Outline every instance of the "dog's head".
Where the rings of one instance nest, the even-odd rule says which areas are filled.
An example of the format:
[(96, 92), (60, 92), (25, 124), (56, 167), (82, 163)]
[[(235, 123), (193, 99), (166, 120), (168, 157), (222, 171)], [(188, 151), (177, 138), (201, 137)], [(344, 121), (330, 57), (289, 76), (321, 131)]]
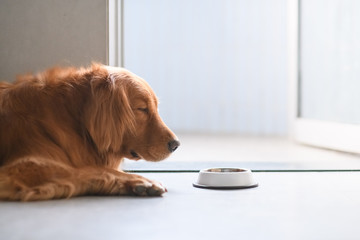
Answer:
[(94, 65), (91, 72), (87, 75), (90, 79), (91, 93), (91, 98), (87, 113), (85, 114), (88, 131), (100, 153), (113, 153), (121, 157), (137, 160), (142, 159), (153, 161), (158, 161), (164, 159), (177, 149), (180, 144), (175, 135), (165, 124), (160, 117), (158, 111), (158, 100), (155, 94), (148, 84), (141, 78), (130, 72), (124, 69), (104, 66)]

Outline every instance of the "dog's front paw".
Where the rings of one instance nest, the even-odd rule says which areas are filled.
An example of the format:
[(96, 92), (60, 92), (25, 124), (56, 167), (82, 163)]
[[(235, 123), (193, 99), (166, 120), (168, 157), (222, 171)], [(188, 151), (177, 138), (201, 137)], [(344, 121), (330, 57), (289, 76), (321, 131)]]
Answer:
[(131, 193), (138, 196), (160, 196), (166, 192), (167, 192), (166, 188), (160, 183), (155, 181), (146, 179), (146, 178), (141, 177), (136, 179), (128, 181), (128, 185), (131, 190)]

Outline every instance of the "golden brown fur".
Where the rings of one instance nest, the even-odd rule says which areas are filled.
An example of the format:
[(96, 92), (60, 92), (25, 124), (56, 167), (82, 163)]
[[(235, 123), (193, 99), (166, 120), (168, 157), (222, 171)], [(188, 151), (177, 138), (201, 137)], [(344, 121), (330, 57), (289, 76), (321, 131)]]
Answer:
[(54, 68), (34, 76), (26, 75), (21, 77), (14, 83), (0, 83), (0, 199), (29, 201), (71, 197), (81, 195), (160, 195), (167, 190), (160, 184), (137, 175), (125, 173), (117, 170), (123, 158), (157, 161), (164, 159), (178, 147), (179, 143), (174, 135), (162, 121), (157, 111), (158, 102), (154, 93), (144, 80), (124, 69), (109, 67), (94, 63), (89, 69)]

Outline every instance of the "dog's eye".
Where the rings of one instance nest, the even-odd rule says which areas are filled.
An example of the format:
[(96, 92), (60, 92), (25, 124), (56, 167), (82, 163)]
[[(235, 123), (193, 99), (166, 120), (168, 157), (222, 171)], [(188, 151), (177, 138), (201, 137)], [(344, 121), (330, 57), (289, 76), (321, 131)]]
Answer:
[(143, 112), (147, 114), (149, 113), (149, 109), (147, 108), (138, 108), (138, 110)]

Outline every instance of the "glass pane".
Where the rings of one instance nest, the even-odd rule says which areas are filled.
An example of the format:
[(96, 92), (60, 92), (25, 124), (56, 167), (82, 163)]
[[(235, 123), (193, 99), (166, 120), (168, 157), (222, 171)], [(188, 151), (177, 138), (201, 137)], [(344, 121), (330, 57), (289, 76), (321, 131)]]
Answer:
[(360, 17), (359, 13), (360, 5), (360, 1), (354, 0), (318, 0), (314, 1), (310, 0), (302, 0), (300, 8), (300, 71), (301, 75), (300, 88), (300, 117), (319, 120), (355, 124), (360, 124)]
[(225, 0), (173, 0), (169, 1), (157, 0), (129, 0), (124, 2), (124, 66), (148, 81), (160, 100), (160, 115), (172, 130), (190, 132), (208, 132), (254, 134), (272, 134), (285, 135), (287, 130), (287, 92), (286, 49), (286, 0), (241, 1)]

